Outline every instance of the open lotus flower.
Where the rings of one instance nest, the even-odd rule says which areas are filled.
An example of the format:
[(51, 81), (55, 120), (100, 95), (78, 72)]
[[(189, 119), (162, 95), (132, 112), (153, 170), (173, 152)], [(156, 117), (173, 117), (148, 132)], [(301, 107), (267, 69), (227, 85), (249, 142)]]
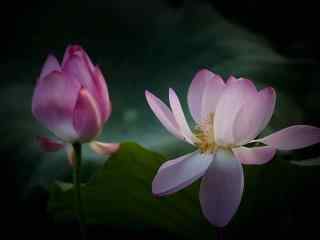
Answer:
[(99, 154), (110, 154), (118, 150), (119, 144), (115, 143), (105, 143), (93, 141), (101, 132), (104, 124), (110, 116), (111, 112), (111, 104), (107, 86), (101, 71), (98, 66), (93, 65), (85, 51), (80, 46), (74, 45), (68, 47), (65, 52), (61, 66), (53, 55), (49, 55), (43, 67), (35, 89), (32, 101), (32, 110), (33, 114), (37, 120), (55, 134), (58, 140), (53, 140), (46, 137), (39, 137), (38, 140), (43, 149), (47, 151), (56, 151), (62, 148), (66, 148), (69, 158), (72, 164), (73, 153), (72, 143), (78, 142), (79, 143), (89, 142), (93, 150)]
[[(246, 79), (231, 77), (225, 82), (220, 76), (205, 69), (198, 72), (191, 83), (188, 94), (188, 103), (191, 114), (196, 123), (196, 127), (193, 131), (189, 128), (178, 98), (174, 90), (169, 89), (169, 98), (171, 110), (159, 99), (146, 90), (146, 98), (153, 112), (168, 131), (178, 138), (198, 147), (196, 151), (165, 163), (160, 167), (152, 183), (152, 190), (155, 195), (162, 196), (177, 192), (202, 177), (199, 195), (202, 211), (205, 216), (211, 224), (221, 227), (227, 225), (240, 205), (244, 186), (244, 180), (242, 164), (265, 164), (273, 158), (277, 149), (282, 150), (288, 150), (301, 148), (320, 142), (320, 128), (304, 125), (297, 125), (289, 127), (262, 138), (254, 140), (269, 122), (274, 111), (276, 96), (275, 92), (270, 86), (258, 91), (252, 82)], [(249, 147), (244, 145), (253, 142), (258, 142), (263, 146)]]

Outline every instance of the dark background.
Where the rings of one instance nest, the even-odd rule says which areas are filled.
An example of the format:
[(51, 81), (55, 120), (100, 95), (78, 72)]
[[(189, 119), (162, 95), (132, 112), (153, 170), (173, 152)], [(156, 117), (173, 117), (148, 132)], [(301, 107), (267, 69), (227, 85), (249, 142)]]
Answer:
[[(277, 109), (269, 130), (275, 130), (296, 123), (303, 123), (320, 126), (320, 98), (317, 5), (310, 2), (248, 1), (181, 1), (160, 0), (152, 1), (34, 1), (12, 2), (2, 6), (2, 38), (0, 63), (1, 79), (0, 99), (2, 104), (0, 114), (2, 126), (1, 130), (2, 182), (2, 217), (9, 230), (10, 236), (23, 233), (26, 237), (53, 239), (60, 237), (72, 237), (77, 228), (74, 224), (57, 223), (45, 212), (48, 196), (46, 188), (55, 178), (68, 175), (70, 171), (63, 154), (43, 154), (34, 143), (35, 135), (47, 133), (33, 119), (31, 113), (31, 98), (34, 85), (43, 63), (49, 52), (61, 58), (65, 48), (69, 43), (80, 43), (87, 51), (95, 63), (101, 66), (108, 80), (114, 110), (111, 121), (106, 127), (102, 138), (115, 141), (132, 140), (170, 157), (180, 155), (176, 148), (187, 149), (162, 129), (145, 103), (143, 92), (147, 88), (166, 100), (168, 87), (176, 89), (185, 107), (186, 92), (194, 74), (200, 67), (209, 67), (225, 77), (231, 74), (251, 78), (261, 87), (271, 85), (278, 91)], [(289, 207), (284, 209), (273, 203), (270, 213), (258, 212), (255, 224), (250, 226), (244, 221), (241, 225), (233, 224), (225, 231), (232, 240), (237, 236), (248, 236), (258, 229), (263, 236), (306, 237), (316, 234), (320, 199), (318, 195), (320, 179), (320, 167), (313, 167), (313, 170), (305, 170), (305, 177), (299, 181), (300, 189), (287, 195)], [(92, 226), (91, 236), (111, 238), (115, 236), (129, 238), (175, 238), (158, 230), (147, 229), (143, 232), (131, 232), (124, 229), (112, 229), (105, 226)], [(320, 154), (319, 145), (278, 158), (282, 161), (287, 161), (313, 157)], [(84, 156), (95, 161), (100, 160), (87, 151)], [(261, 191), (272, 189), (271, 185)]]

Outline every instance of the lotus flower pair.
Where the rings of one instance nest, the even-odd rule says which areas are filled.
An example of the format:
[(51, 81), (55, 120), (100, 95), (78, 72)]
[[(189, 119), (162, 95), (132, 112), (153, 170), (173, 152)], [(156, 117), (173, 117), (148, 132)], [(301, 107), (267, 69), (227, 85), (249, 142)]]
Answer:
[(63, 148), (67, 150), (70, 162), (72, 163), (73, 155), (72, 143), (78, 142), (80, 143), (89, 142), (92, 149), (99, 154), (110, 154), (118, 150), (119, 144), (115, 143), (105, 143), (97, 141), (93, 141), (101, 132), (104, 124), (110, 116), (111, 112), (111, 103), (106, 82), (99, 67), (94, 65), (85, 51), (80, 46), (74, 45), (66, 49), (61, 65), (54, 56), (49, 55), (43, 67), (35, 89), (32, 101), (32, 110), (33, 114), (37, 120), (55, 134), (58, 139), (54, 140), (44, 137), (39, 137), (40, 144), (45, 151), (56, 151)]
[[(188, 154), (166, 162), (160, 167), (152, 183), (152, 190), (155, 195), (162, 196), (177, 192), (202, 177), (199, 197), (203, 214), (211, 224), (222, 227), (228, 224), (239, 207), (244, 187), (244, 180), (242, 164), (263, 164), (269, 162), (274, 156), (277, 150), (289, 150), (302, 148), (320, 142), (320, 128), (304, 125), (297, 125), (289, 127), (262, 138), (255, 139), (266, 126), (270, 120), (275, 109), (276, 95), (274, 89), (268, 87), (258, 91), (251, 80), (230, 76), (226, 82), (218, 75), (204, 68), (196, 74), (190, 86), (188, 94), (188, 103), (191, 114), (196, 124), (195, 129), (191, 130), (187, 122), (179, 100), (174, 90), (170, 89), (169, 94), (170, 109), (159, 99), (148, 91), (145, 92), (147, 101), (154, 113), (166, 129), (177, 138), (186, 141), (198, 149)], [(261, 146), (249, 147), (245, 145), (249, 143), (257, 143)]]
[[(262, 138), (255, 139), (266, 126), (270, 120), (274, 111), (276, 99), (275, 91), (270, 87), (258, 91), (250, 80), (231, 76), (226, 82), (218, 75), (204, 69), (196, 74), (190, 86), (188, 94), (188, 103), (191, 114), (196, 124), (192, 131), (187, 122), (179, 100), (174, 90), (170, 89), (169, 94), (170, 110), (161, 100), (146, 90), (146, 98), (153, 112), (168, 131), (178, 138), (191, 144), (197, 148), (194, 152), (164, 163), (159, 169), (152, 183), (152, 190), (155, 195), (162, 196), (177, 192), (202, 177), (200, 189), (200, 201), (203, 213), (211, 224), (222, 227), (229, 223), (239, 206), (242, 196), (244, 185), (244, 180), (242, 164), (265, 164), (273, 158), (277, 150), (289, 150), (301, 148), (320, 142), (320, 128), (304, 125), (297, 125), (289, 127)], [(72, 145), (89, 142), (92, 149), (99, 154), (113, 154), (119, 147), (118, 143), (104, 143), (93, 140), (101, 133), (104, 124), (111, 115), (111, 105), (107, 86), (101, 71), (98, 66), (93, 65), (85, 51), (79, 45), (68, 46), (60, 65), (55, 56), (49, 55), (43, 67), (34, 92), (32, 103), (32, 111), (37, 120), (55, 134), (58, 139), (53, 140), (43, 136), (38, 140), (45, 151), (55, 151), (66, 147), (71, 165), (74, 161), (74, 154)], [(257, 143), (261, 146), (247, 147), (247, 143)], [(75, 179), (80, 193), (79, 178)], [(75, 171), (78, 178), (80, 173)]]

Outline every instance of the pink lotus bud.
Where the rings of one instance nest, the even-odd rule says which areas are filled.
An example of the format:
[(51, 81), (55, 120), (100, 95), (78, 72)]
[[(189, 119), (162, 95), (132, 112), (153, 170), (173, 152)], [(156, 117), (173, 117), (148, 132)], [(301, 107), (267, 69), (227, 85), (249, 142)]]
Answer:
[(90, 142), (99, 135), (102, 130), (104, 124), (110, 116), (111, 112), (111, 103), (109, 97), (108, 88), (105, 80), (99, 67), (93, 64), (85, 51), (78, 44), (67, 47), (61, 66), (54, 56), (49, 55), (43, 67), (39, 78), (37, 82), (32, 101), (32, 110), (33, 114), (37, 120), (51, 131), (61, 140), (66, 143), (82, 142)]
[(99, 68), (93, 65), (85, 51), (79, 46), (69, 46), (66, 51), (61, 67), (54, 56), (49, 55), (44, 65), (36, 86), (33, 97), (32, 108), (35, 118), (53, 132), (56, 136), (65, 141), (70, 142), (87, 142), (96, 137), (100, 132), (104, 123), (110, 115), (111, 111), (111, 106), (107, 86), (103, 76)]

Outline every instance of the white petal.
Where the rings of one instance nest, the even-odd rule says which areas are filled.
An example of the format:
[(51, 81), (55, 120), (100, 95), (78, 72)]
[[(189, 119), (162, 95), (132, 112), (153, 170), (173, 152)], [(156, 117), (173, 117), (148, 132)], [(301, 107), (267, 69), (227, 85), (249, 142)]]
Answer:
[(204, 121), (208, 119), (209, 112), (210, 113), (215, 113), (217, 104), (226, 86), (222, 78), (218, 75), (214, 75), (214, 76), (206, 81), (206, 86), (203, 93), (202, 102), (201, 120)]
[(110, 143), (95, 141), (91, 141), (89, 145), (90, 147), (96, 154), (104, 156), (105, 155), (110, 155), (114, 153), (119, 150), (120, 144), (118, 143)]
[(154, 95), (148, 91), (145, 91), (145, 95), (148, 103), (150, 107), (159, 120), (162, 124), (169, 132), (175, 136), (180, 139), (184, 139), (181, 133), (178, 125), (170, 109), (158, 98)]
[(169, 161), (163, 164), (158, 171), (152, 183), (152, 190), (153, 194), (160, 196), (171, 194), (180, 190), (185, 187), (189, 185), (198, 179), (203, 176), (206, 171), (212, 160), (213, 156), (212, 154), (201, 154), (197, 151), (190, 154), (185, 155), (176, 159)]
[(192, 81), (189, 88), (188, 95), (188, 101), (189, 109), (194, 120), (198, 123), (202, 122), (201, 121), (202, 102), (203, 94), (207, 84), (207, 80), (212, 78), (212, 77), (216, 75), (210, 71), (206, 69), (201, 69), (201, 70), (197, 72)]
[(194, 138), (195, 138), (189, 127), (184, 114), (178, 97), (173, 89), (169, 89), (169, 97), (171, 109), (177, 123), (183, 136), (184, 136), (185, 140), (191, 144), (195, 143), (193, 142)]
[(257, 92), (252, 82), (248, 80), (240, 80), (236, 82), (228, 85), (222, 94), (217, 105), (216, 110), (214, 121), (214, 130), (216, 142), (221, 145), (235, 144), (235, 140), (233, 134), (234, 123), (237, 115), (246, 100), (252, 98)]
[(200, 188), (200, 201), (203, 213), (210, 223), (216, 226), (221, 227), (227, 225), (234, 215), (239, 207), (243, 192), (244, 182), (243, 170), (240, 161), (236, 159), (230, 151), (222, 150), (218, 150), (205, 175), (202, 180)]
[(320, 143), (320, 128), (312, 126), (306, 125), (294, 125), (276, 132), (272, 134), (261, 139), (256, 140), (253, 142), (261, 142), (268, 145), (281, 150), (290, 150), (303, 148), (315, 144)]
[(244, 103), (236, 117), (234, 124), (234, 138), (235, 144), (239, 145), (243, 145), (247, 143), (251, 140), (255, 138), (266, 126), (270, 120), (274, 111), (276, 96), (275, 92), (271, 86), (260, 91), (250, 98)]
[(232, 149), (233, 153), (234, 153), (236, 158), (243, 164), (263, 164), (269, 162), (274, 156), (276, 152), (276, 149), (270, 146), (264, 146), (260, 147), (254, 147), (250, 148), (244, 147), (240, 147)]

